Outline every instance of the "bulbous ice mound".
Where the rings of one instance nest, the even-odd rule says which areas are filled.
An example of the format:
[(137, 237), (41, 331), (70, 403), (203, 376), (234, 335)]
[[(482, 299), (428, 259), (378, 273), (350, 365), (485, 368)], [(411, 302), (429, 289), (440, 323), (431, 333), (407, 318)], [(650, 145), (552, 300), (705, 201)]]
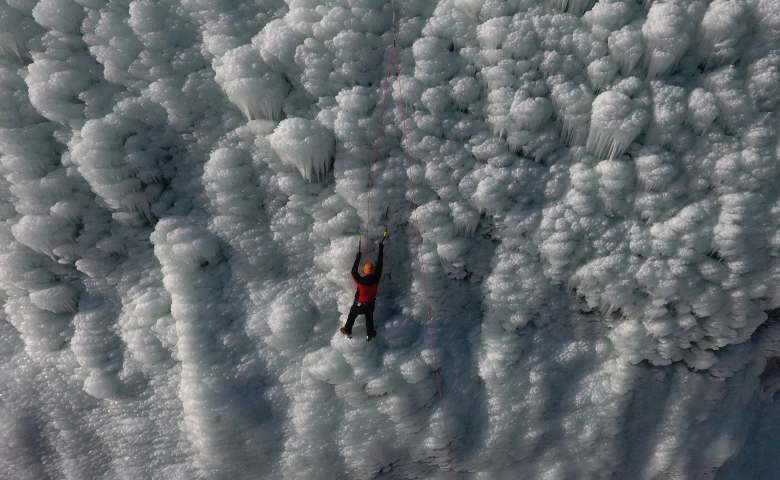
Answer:
[(229, 51), (220, 59), (220, 65), (216, 67), (217, 80), (221, 85), (231, 102), (237, 105), (248, 120), (257, 119), (279, 119), (284, 99), (290, 89), (290, 85), (278, 73), (271, 71), (262, 58), (259, 50), (251, 45), (245, 45)]
[(292, 118), (281, 121), (269, 138), (272, 146), (283, 162), (298, 169), (302, 176), (310, 182), (315, 175), (318, 180), (328, 172), (334, 151), (334, 141), (332, 133), (318, 122), (300, 118)]
[[(775, 425), (780, 405), (780, 230), (780, 39), (777, 0), (437, 0), (169, 0), (0, 0), (0, 470), (2, 478), (444, 479), (454, 475), (464, 479), (732, 479), (776, 477), (780, 436)], [(389, 229), (375, 315), (378, 337), (367, 344), (363, 316), (354, 324), (352, 341), (339, 334), (355, 295), (351, 270), (361, 233), (364, 261), (375, 261), (384, 223)]]
[(640, 133), (649, 125), (649, 116), (641, 104), (633, 100), (627, 95), (614, 91), (609, 91), (601, 94), (593, 101), (590, 128), (586, 145), (587, 150), (598, 157), (613, 159), (623, 154)]
[(682, 5), (670, 2), (652, 4), (648, 13), (648, 21), (643, 24), (642, 31), (647, 49), (645, 53), (645, 61), (648, 73), (648, 78), (655, 78), (659, 76), (669, 74), (690, 46), (692, 35), (691, 23), (688, 17), (690, 13), (684, 9)]

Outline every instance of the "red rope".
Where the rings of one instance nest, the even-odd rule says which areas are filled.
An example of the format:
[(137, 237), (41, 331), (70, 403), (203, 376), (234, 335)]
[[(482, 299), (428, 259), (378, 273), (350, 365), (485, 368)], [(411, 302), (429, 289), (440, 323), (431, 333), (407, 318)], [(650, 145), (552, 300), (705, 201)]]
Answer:
[(385, 110), (387, 94), (390, 83), (392, 60), (388, 65), (383, 92), (380, 115), (374, 146), (372, 163), (370, 171), (369, 179), (367, 203), (366, 232), (366, 252), (368, 252), (370, 231), (369, 230), (371, 206), (371, 192), (373, 184), (373, 178), (375, 166), (377, 162), (379, 144), (382, 132), (383, 122)]
[(402, 126), (404, 141), (404, 148), (408, 169), (408, 175), (412, 192), (412, 200), (414, 207), (414, 213), (418, 242), (418, 251), (421, 267), (425, 297), (427, 308), (429, 330), (434, 358), (435, 368), (439, 398), (446, 438), (450, 467), (454, 479), (455, 477), (455, 469), (451, 443), (445, 409), (442, 390), (439, 365), (434, 332), (432, 312), (427, 283), (427, 278), (424, 258), (422, 246), (423, 242), (417, 209), (416, 195), (416, 191), (412, 173), (412, 163), (409, 151), (408, 136), (406, 124), (405, 107), (403, 93), (403, 88), (400, 71), (400, 64), (397, 50), (395, 42), (395, 28), (393, 28), (394, 39), (393, 44), (393, 59), (395, 62), (402, 117)]
[(440, 367), (438, 359), (433, 324), (433, 317), (428, 288), (426, 271), (422, 246), (423, 242), (417, 209), (416, 190), (412, 173), (412, 160), (409, 152), (408, 135), (406, 124), (405, 107), (403, 95), (403, 86), (401, 78), (399, 57), (396, 45), (395, 18), (395, 10), (393, 5), (393, 44), (383, 91), (380, 116), (374, 146), (372, 163), (369, 178), (367, 202), (366, 233), (366, 252), (369, 246), (370, 203), (374, 171), (377, 161), (379, 144), (382, 132), (388, 88), (390, 84), (391, 69), (394, 64), (396, 71), (396, 80), (399, 86), (399, 92), (402, 117), (402, 127), (404, 143), (404, 149), (408, 170), (408, 175), (412, 192), (412, 201), (414, 205), (414, 213), (418, 243), (418, 251), (421, 267), (425, 298), (427, 308), (429, 332), (433, 352), (437, 385), (447, 445), (450, 468), (453, 478), (455, 478), (455, 469), (451, 443), (445, 409), (440, 374)]

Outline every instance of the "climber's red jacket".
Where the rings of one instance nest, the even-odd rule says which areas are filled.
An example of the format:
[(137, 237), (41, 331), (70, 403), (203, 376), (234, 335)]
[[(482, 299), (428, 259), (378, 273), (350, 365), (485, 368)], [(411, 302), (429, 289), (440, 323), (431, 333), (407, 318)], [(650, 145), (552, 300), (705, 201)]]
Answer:
[(378, 288), (383, 266), (383, 243), (379, 243), (379, 251), (374, 273), (363, 276), (359, 274), (358, 269), (362, 253), (358, 251), (351, 272), (352, 277), (357, 287), (355, 298), (355, 302), (360, 303), (367, 303), (374, 302)]

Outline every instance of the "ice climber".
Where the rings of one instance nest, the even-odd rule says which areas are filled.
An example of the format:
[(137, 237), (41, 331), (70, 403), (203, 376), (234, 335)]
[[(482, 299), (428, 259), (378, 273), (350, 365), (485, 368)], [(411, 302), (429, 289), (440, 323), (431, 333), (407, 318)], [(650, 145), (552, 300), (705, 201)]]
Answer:
[(373, 315), (375, 307), (375, 300), (378, 287), (382, 272), (383, 260), (383, 247), (384, 241), (387, 235), (387, 231), (385, 231), (379, 245), (378, 257), (375, 265), (370, 262), (365, 263), (363, 267), (363, 277), (358, 272), (358, 268), (362, 255), (360, 244), (351, 272), (352, 277), (357, 287), (355, 298), (348, 315), (346, 323), (339, 331), (348, 338), (352, 339), (352, 330), (356, 317), (361, 314), (365, 316), (367, 336), (365, 340), (369, 342), (376, 336), (376, 332), (374, 328)]

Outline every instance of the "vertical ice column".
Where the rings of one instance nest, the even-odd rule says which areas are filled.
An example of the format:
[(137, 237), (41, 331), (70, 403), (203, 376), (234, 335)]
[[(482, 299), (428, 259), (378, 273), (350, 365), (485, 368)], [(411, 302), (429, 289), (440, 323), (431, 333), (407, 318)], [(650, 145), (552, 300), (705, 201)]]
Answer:
[(122, 367), (122, 358), (118, 340), (109, 328), (117, 313), (111, 308), (111, 304), (104, 299), (98, 297), (93, 299), (87, 298), (83, 299), (81, 311), (74, 317), (73, 321), (76, 332), (71, 342), (71, 347), (78, 362), (90, 374), (84, 383), (85, 392), (97, 398), (117, 400), (122, 395), (120, 382), (116, 374)]
[(179, 393), (183, 407), (185, 424), (194, 444), (201, 454), (200, 460), (206, 465), (226, 461), (230, 451), (235, 449), (231, 440), (231, 427), (222, 417), (225, 412), (219, 399), (224, 398), (224, 375), (215, 367), (218, 363), (214, 334), (220, 319), (212, 305), (215, 294), (221, 290), (216, 280), (204, 271), (206, 266), (217, 262), (221, 256), (218, 241), (206, 231), (181, 218), (160, 220), (151, 238), (156, 256), (162, 265), (163, 283), (171, 298), (171, 313), (176, 323), (177, 344), (175, 348), (175, 356), (182, 364)]

